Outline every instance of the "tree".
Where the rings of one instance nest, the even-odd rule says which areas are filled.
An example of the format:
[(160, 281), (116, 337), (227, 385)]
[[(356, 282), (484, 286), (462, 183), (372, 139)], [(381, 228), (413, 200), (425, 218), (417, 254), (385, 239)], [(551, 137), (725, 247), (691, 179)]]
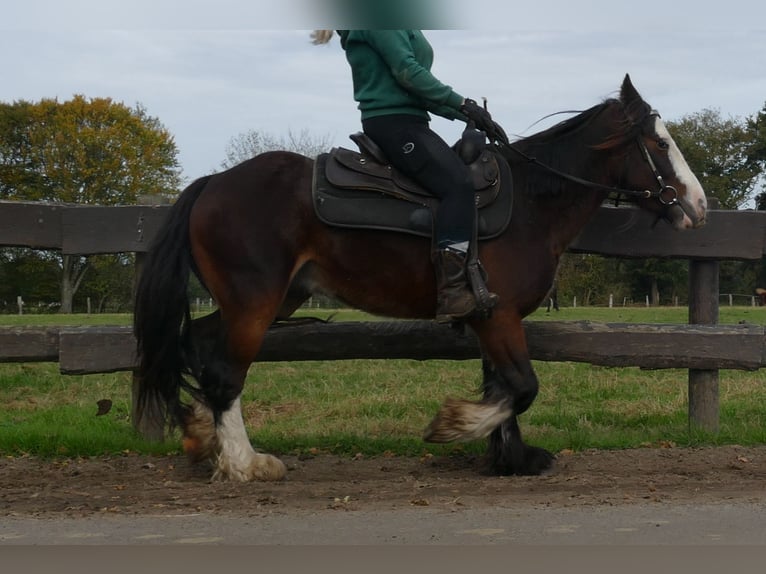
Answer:
[[(51, 304), (56, 301), (60, 288), (60, 271), (59, 266), (52, 254), (25, 248), (7, 248), (0, 251), (0, 312), (17, 312), (16, 302), (17, 296), (23, 296), (24, 300), (28, 305), (44, 303)], [(58, 309), (58, 306), (51, 306), (50, 309)]]
[(261, 153), (277, 150), (287, 150), (313, 158), (322, 153), (329, 150), (330, 144), (330, 137), (326, 135), (321, 137), (312, 136), (307, 130), (303, 130), (297, 135), (290, 131), (287, 136), (279, 136), (255, 130), (240, 133), (231, 139), (226, 147), (226, 158), (222, 163), (222, 168), (226, 169), (234, 166)]
[(754, 130), (750, 128), (749, 122), (738, 118), (723, 119), (719, 111), (707, 109), (700, 112), (685, 116), (678, 121), (667, 122), (667, 126), (690, 166), (709, 196), (717, 197), (723, 209), (739, 209), (751, 198), (759, 177), (762, 172), (762, 166), (753, 153), (757, 142)]
[(645, 259), (628, 259), (622, 260), (621, 269), (629, 284), (631, 296), (635, 301), (644, 301), (647, 295), (652, 305), (673, 304), (676, 299), (685, 300), (688, 295), (688, 262), (680, 259), (669, 259), (647, 258)]
[(751, 133), (753, 138), (753, 144), (751, 148), (751, 159), (759, 164), (761, 169), (761, 191), (756, 197), (756, 209), (761, 210), (766, 210), (766, 102), (762, 109), (752, 117), (748, 119), (748, 129)]
[[(36, 103), (21, 100), (10, 104), (0, 102), (0, 199), (111, 205), (135, 203), (139, 195), (175, 195), (181, 183), (177, 148), (171, 135), (156, 118), (149, 116), (141, 105), (130, 107), (107, 98), (86, 99), (83, 95), (77, 95), (62, 104), (56, 99), (44, 99)], [(61, 312), (71, 312), (73, 299), (89, 266), (88, 258), (79, 256), (60, 256), (58, 260), (61, 272)]]
[(90, 267), (88, 280), (80, 290), (83, 298), (89, 297), (96, 313), (105, 313), (108, 304), (111, 310), (117, 312), (129, 310), (132, 298), (134, 269), (135, 270), (134, 255), (125, 253), (93, 256), (90, 260)]
[[(761, 191), (755, 198), (755, 208), (758, 210), (766, 210), (766, 102), (762, 109), (756, 114), (748, 120), (748, 128), (753, 135), (754, 142), (751, 151), (751, 156), (754, 161), (758, 162), (761, 167)], [(756, 265), (755, 274), (755, 286), (763, 288), (766, 284), (766, 258), (763, 258), (760, 263)]]
[(579, 305), (603, 305), (607, 303), (611, 294), (618, 300), (630, 295), (627, 288), (622, 281), (619, 268), (619, 260), (592, 254), (585, 254), (565, 253), (561, 259), (557, 274), (557, 285), (559, 302), (573, 301), (576, 296)]

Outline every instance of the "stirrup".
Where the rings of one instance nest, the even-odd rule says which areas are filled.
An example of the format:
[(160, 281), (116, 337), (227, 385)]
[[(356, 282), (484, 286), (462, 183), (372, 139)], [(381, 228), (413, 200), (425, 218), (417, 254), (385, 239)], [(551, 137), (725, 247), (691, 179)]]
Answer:
[(471, 261), (467, 264), (466, 271), (467, 276), (476, 301), (476, 307), (475, 316), (480, 319), (487, 319), (491, 317), (492, 309), (498, 304), (499, 296), (489, 291), (485, 282), (487, 274), (483, 269), (480, 262), (476, 259)]

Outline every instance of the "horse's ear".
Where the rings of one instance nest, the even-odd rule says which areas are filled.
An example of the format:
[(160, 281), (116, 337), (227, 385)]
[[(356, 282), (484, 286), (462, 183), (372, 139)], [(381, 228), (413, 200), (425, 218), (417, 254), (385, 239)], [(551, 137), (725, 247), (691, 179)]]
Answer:
[(621, 87), (620, 100), (626, 105), (638, 100), (642, 99), (640, 95), (632, 84), (629, 74), (626, 74)]
[(626, 74), (621, 87), (620, 95), (620, 99), (629, 117), (634, 121), (638, 121), (638, 118), (632, 116), (631, 110), (636, 112), (646, 106), (641, 96), (633, 85), (630, 78), (629, 74)]

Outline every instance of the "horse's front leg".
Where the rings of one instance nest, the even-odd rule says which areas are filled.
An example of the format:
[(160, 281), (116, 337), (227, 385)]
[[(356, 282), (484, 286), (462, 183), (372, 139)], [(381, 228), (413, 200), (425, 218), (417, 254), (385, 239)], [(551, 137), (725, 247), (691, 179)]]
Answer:
[(483, 361), (483, 380), (484, 400), (495, 401), (497, 397), (504, 397), (514, 387), (526, 389), (520, 396), (521, 400), (511, 403), (518, 406), (511, 415), (492, 431), (489, 437), (486, 462), (488, 472), (499, 475), (539, 475), (552, 467), (554, 460), (553, 454), (542, 448), (529, 445), (523, 441), (517, 415), (529, 408), (537, 392), (538, 381), (530, 362), (528, 361), (521, 365), (508, 365), (497, 369), (490, 359), (485, 357)]
[(478, 402), (451, 399), (446, 402), (426, 430), (424, 439), (433, 442), (467, 441), (489, 436), (488, 469), (491, 473), (506, 475), (514, 474), (525, 475), (540, 474), (553, 464), (553, 455), (544, 449), (527, 445), (522, 440), (517, 417), (531, 406), (538, 392), (539, 384), (529, 359), (524, 331), (520, 319), (503, 318), (497, 314), (493, 319), (476, 324), (474, 328), (482, 344), (484, 354), (483, 365), (483, 399)]

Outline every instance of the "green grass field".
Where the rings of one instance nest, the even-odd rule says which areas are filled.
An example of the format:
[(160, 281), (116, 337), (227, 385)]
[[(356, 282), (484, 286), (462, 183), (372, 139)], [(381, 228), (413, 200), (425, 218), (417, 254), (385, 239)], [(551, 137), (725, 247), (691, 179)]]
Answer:
[[(459, 451), (481, 452), (483, 443), (452, 446), (425, 445), (419, 436), (445, 397), (477, 398), (480, 375), (479, 361), (356, 360), (256, 364), (250, 370), (243, 403), (246, 418), (255, 446), (276, 453), (291, 453), (317, 449), (328, 452), (378, 454), (388, 451), (399, 454), (441, 453)], [(520, 420), (528, 441), (552, 450), (700, 444), (758, 444), (766, 442), (766, 372), (720, 371), (721, 432), (714, 436), (688, 429), (686, 370), (643, 371), (636, 368), (593, 367), (585, 364), (535, 362), (542, 389), (536, 403)], [(0, 455), (83, 456), (126, 451), (162, 453), (178, 451), (178, 441), (149, 445), (133, 433), (129, 420), (131, 379), (128, 373), (76, 376), (60, 375), (56, 364), (0, 364)], [(603, 322), (687, 322), (686, 308), (636, 308), (564, 308), (558, 313), (537, 312), (530, 320), (591, 320)], [(130, 324), (130, 315), (81, 316), (0, 316), (0, 325), (43, 325)], [(766, 308), (721, 307), (721, 323), (766, 323)], [(336, 321), (376, 319), (354, 311), (340, 311), (333, 316)], [(114, 405), (108, 414), (96, 417), (97, 400), (110, 399)], [(305, 314), (325, 317), (333, 312), (313, 310)]]
[[(626, 323), (688, 323), (688, 309), (684, 307), (636, 307), (562, 307), (559, 312), (553, 311), (548, 313), (541, 309), (529, 317), (529, 320), (589, 320), (601, 322)], [(43, 315), (0, 315), (0, 326), (88, 325), (129, 325), (132, 321), (132, 314), (73, 314), (67, 315), (45, 314)], [(723, 324), (733, 324), (742, 321), (757, 324), (766, 324), (766, 307), (721, 306), (719, 322)], [(334, 321), (379, 320), (391, 320), (384, 317), (377, 317), (360, 311), (348, 309), (299, 309), (295, 316), (313, 316), (325, 319), (330, 318)]]

